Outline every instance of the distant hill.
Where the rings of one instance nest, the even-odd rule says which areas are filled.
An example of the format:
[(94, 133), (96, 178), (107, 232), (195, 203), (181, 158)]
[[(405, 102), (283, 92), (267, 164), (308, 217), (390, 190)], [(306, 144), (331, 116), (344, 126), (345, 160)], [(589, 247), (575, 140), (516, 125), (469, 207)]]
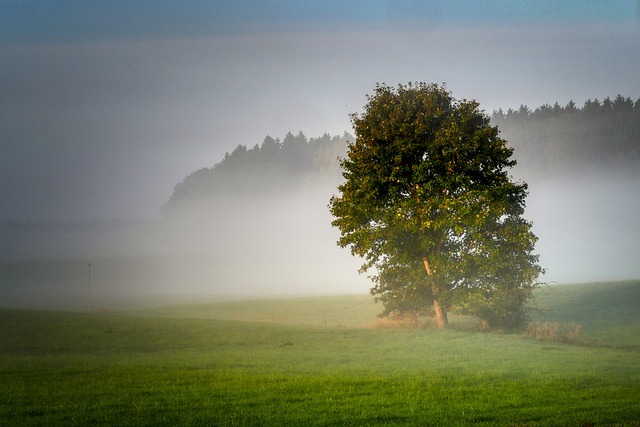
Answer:
[(238, 145), (232, 153), (227, 153), (222, 161), (209, 168), (203, 168), (189, 175), (177, 185), (169, 200), (163, 207), (163, 213), (174, 213), (186, 205), (209, 198), (239, 197), (243, 195), (252, 197), (264, 194), (272, 195), (304, 190), (305, 188), (318, 186), (335, 188), (341, 179), (341, 169), (338, 158), (346, 155), (347, 142), (354, 138), (346, 133), (341, 136), (331, 136), (327, 134), (317, 138), (308, 138), (300, 131), (296, 136), (289, 132), (282, 140), (267, 136), (261, 144), (248, 149), (245, 145)]
[[(492, 124), (498, 126), (502, 137), (515, 149), (514, 156), (518, 162), (513, 174), (518, 178), (535, 181), (559, 175), (590, 173), (595, 170), (609, 172), (636, 172), (640, 166), (640, 99), (636, 102), (618, 95), (615, 99), (589, 100), (581, 108), (571, 101), (565, 106), (545, 104), (533, 110), (523, 105), (517, 110), (495, 110), (491, 117)], [(241, 144), (217, 164), (192, 173), (176, 186), (173, 194), (163, 208), (164, 213), (176, 212), (182, 206), (205, 199), (231, 195), (235, 197), (268, 193), (272, 194), (297, 190), (314, 185), (335, 188), (341, 179), (338, 157), (345, 157), (348, 141), (353, 139), (352, 135), (332, 136), (326, 134), (318, 138), (308, 138), (300, 131), (296, 136), (289, 132), (282, 140), (267, 136), (262, 143), (251, 148)]]

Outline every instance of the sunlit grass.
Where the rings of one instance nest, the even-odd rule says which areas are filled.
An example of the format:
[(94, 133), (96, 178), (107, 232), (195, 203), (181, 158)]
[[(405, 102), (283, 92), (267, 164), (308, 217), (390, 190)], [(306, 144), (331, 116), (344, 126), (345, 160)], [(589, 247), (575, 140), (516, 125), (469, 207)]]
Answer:
[[(358, 297), (319, 298), (303, 298), (287, 302), (276, 300), (232, 303), (225, 312), (218, 303), (122, 313), (73, 313), (0, 310), (0, 425), (448, 425), (640, 425), (640, 353), (632, 347), (618, 348), (567, 345), (533, 340), (518, 334), (486, 334), (470, 331), (371, 327), (376, 312), (369, 299)], [(275, 313), (290, 313), (292, 317), (278, 324)], [(313, 318), (312, 312), (332, 317), (331, 321)], [(347, 312), (344, 308), (360, 304), (364, 306)], [(629, 299), (629, 289), (620, 294)], [(622, 307), (628, 303), (609, 301)], [(234, 316), (241, 320), (223, 319)]]
[(279, 298), (252, 300), (243, 300), (173, 305), (139, 310), (135, 313), (157, 317), (194, 318), (207, 319), (219, 319), (254, 322), (262, 322), (304, 326), (331, 327), (347, 327), (369, 325), (376, 320), (376, 315), (382, 311), (381, 305), (375, 303), (371, 295), (362, 295), (286, 298)]

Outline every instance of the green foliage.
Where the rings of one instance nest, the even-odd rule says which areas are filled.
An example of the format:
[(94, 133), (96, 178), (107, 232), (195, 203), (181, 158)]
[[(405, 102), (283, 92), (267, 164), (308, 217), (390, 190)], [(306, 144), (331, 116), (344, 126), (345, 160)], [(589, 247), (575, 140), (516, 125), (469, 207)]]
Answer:
[(342, 161), (346, 182), (339, 187), (341, 195), (331, 198), (330, 209), (335, 218), (332, 224), (342, 232), (338, 244), (365, 260), (361, 271), (374, 270), (372, 292), (385, 306), (384, 314), (398, 312), (427, 313), (432, 305), (448, 309), (456, 306), (466, 312), (478, 314), (496, 326), (523, 322), (522, 308), (531, 295), (541, 269), (537, 263), (538, 257), (532, 253), (536, 238), (530, 230), (531, 225), (523, 217), (527, 184), (511, 182), (506, 169), (515, 165), (510, 149), (475, 101), (457, 100), (443, 87), (418, 83), (394, 88), (378, 84), (361, 115), (351, 116), (357, 140), (348, 146), (347, 158)]

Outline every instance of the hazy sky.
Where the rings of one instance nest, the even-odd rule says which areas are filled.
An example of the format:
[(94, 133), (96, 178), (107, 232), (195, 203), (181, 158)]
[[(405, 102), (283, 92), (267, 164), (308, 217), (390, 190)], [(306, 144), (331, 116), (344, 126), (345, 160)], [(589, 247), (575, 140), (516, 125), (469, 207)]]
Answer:
[(199, 168), (215, 164), (238, 144), (255, 145), (268, 134), (280, 138), (288, 131), (303, 131), (309, 136), (350, 131), (348, 114), (360, 110), (376, 82), (395, 84), (411, 81), (444, 82), (457, 98), (476, 98), (485, 110), (575, 100), (580, 106), (586, 99), (620, 95), (640, 99), (640, 8), (638, 0), (525, 1), (436, 1), (308, 1), (28, 0), (0, 0), (0, 220), (64, 220), (154, 217), (181, 178)]

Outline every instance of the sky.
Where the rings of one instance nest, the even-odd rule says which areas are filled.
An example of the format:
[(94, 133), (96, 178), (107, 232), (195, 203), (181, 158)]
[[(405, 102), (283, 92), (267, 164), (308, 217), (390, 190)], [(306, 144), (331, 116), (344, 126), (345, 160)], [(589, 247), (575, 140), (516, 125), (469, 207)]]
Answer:
[[(352, 131), (348, 115), (360, 112), (378, 82), (393, 85), (416, 81), (445, 84), (455, 98), (476, 99), (485, 111), (575, 101), (579, 106), (589, 99), (622, 96), (640, 100), (640, 0), (531, 1), (527, 0), (326, 0), (322, 1), (264, 0), (207, 1), (137, 0), (0, 0), (0, 222), (62, 222), (157, 218), (176, 185), (194, 171), (217, 164), (239, 144), (252, 147), (268, 136), (283, 138), (289, 131), (315, 137)], [(356, 272), (359, 261), (335, 245), (337, 230), (331, 228), (325, 198), (309, 193), (278, 204), (264, 230), (249, 208), (237, 216), (246, 238), (239, 238), (237, 232), (214, 226), (210, 217), (186, 230), (181, 226), (159, 230), (153, 220), (129, 228), (67, 232), (64, 225), (45, 239), (34, 226), (31, 234), (0, 242), (0, 250), (16, 258), (20, 244), (28, 251), (53, 251), (56, 257), (72, 256), (69, 266), (79, 280), (32, 270), (34, 291), (46, 305), (61, 288), (84, 282), (86, 259), (91, 259), (96, 287), (123, 293), (155, 286), (194, 292), (233, 289), (239, 293), (364, 292), (371, 284)], [(619, 176), (572, 177), (560, 186), (555, 182), (532, 184), (525, 216), (533, 222), (546, 281), (562, 283), (639, 278), (637, 242), (640, 176), (627, 177), (621, 193)], [(131, 254), (148, 254), (148, 246), (164, 254), (181, 248), (184, 257), (150, 259), (131, 257), (129, 271), (113, 259)], [(22, 270), (15, 285), (22, 292), (29, 287)], [(198, 247), (209, 255), (191, 260)], [(2, 270), (5, 295), (12, 288)], [(271, 211), (265, 201), (262, 216)], [(42, 286), (52, 288), (45, 298)], [(287, 219), (289, 209), (299, 214)]]
[(282, 138), (288, 131), (302, 131), (309, 137), (350, 131), (349, 113), (360, 112), (377, 81), (393, 85), (413, 81), (445, 83), (457, 98), (476, 99), (489, 114), (493, 109), (567, 102), (618, 95), (640, 99), (640, 4), (637, 0), (599, 1), (396, 1), (300, 1), (38, 0), (0, 0), (0, 221), (57, 221), (156, 217), (177, 183), (194, 170), (214, 165), (239, 144), (253, 146), (269, 135)]

